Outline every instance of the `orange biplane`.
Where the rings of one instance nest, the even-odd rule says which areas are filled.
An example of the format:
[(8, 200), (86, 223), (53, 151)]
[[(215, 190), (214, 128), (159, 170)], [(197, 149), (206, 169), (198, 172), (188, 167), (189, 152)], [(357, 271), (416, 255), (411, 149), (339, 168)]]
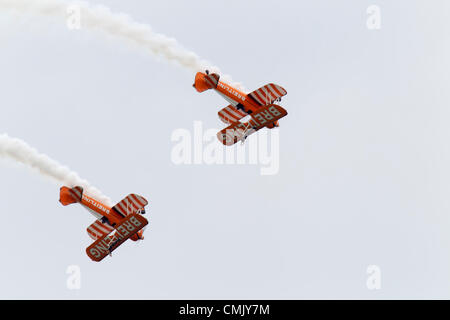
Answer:
[(224, 145), (232, 145), (239, 141), (243, 142), (248, 136), (264, 127), (271, 129), (278, 126), (278, 120), (287, 115), (287, 111), (280, 106), (272, 103), (277, 101), (281, 101), (281, 97), (287, 94), (286, 90), (280, 86), (275, 84), (268, 84), (248, 94), (242, 92), (219, 80), (220, 75), (206, 71), (205, 73), (197, 72), (193, 86), (199, 93), (209, 89), (213, 89), (226, 99), (231, 104), (218, 112), (219, 117), (228, 127), (218, 132), (217, 137)]
[(86, 250), (87, 255), (94, 261), (100, 261), (128, 239), (136, 241), (145, 239), (143, 236), (144, 228), (149, 222), (141, 215), (145, 213), (145, 207), (148, 203), (146, 199), (136, 194), (131, 194), (111, 208), (84, 194), (83, 188), (78, 186), (71, 188), (63, 186), (60, 190), (60, 201), (64, 206), (75, 203), (79, 203), (84, 207), (98, 219), (87, 228), (87, 233), (94, 241)]

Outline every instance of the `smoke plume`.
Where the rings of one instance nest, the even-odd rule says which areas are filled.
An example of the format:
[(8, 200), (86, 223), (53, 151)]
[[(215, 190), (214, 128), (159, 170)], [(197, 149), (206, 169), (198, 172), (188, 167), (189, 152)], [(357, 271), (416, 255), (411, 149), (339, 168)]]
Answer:
[(81, 178), (77, 173), (72, 171), (67, 167), (60, 164), (46, 155), (39, 152), (20, 139), (10, 137), (6, 134), (0, 134), (0, 158), (9, 159), (19, 163), (40, 174), (62, 185), (72, 187), (77, 185), (82, 186), (86, 193), (92, 196), (98, 200), (106, 204), (111, 205), (111, 200), (102, 194), (98, 189), (94, 187), (87, 181)]

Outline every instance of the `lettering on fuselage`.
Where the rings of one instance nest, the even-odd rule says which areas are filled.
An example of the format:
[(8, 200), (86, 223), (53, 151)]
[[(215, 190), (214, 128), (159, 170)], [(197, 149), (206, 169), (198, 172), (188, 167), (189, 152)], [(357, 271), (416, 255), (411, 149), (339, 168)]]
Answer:
[(110, 210), (106, 208), (99, 203), (83, 195), (82, 200), (83, 200), (88, 203), (94, 206), (104, 212), (108, 214), (109, 214)]
[(242, 95), (238, 92), (227, 86), (226, 86), (220, 82), (218, 84), (219, 88), (220, 87), (244, 102), (246, 97)]

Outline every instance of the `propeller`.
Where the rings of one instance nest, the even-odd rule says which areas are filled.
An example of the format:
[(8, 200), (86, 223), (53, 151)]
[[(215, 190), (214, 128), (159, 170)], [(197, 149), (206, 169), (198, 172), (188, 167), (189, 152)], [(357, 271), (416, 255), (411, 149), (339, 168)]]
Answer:
[(143, 241), (145, 237), (144, 236), (145, 231), (148, 225), (145, 226), (145, 227), (141, 229), (142, 233), (141, 239), (139, 239), (138, 243), (142, 241), (142, 239)]

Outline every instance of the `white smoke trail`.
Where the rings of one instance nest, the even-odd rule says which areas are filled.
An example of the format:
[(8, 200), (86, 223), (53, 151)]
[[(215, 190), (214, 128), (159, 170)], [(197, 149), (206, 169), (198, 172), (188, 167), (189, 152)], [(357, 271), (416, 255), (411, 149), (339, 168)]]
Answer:
[[(76, 1), (68, 2), (60, 0), (0, 0), (0, 9), (17, 11), (17, 12), (56, 17), (61, 18), (67, 21), (68, 17), (68, 8), (78, 8), (80, 15), (81, 28), (93, 30), (99, 30), (109, 35), (132, 43), (155, 55), (163, 57), (170, 61), (177, 62), (182, 66), (194, 71), (203, 71), (207, 69), (220, 74), (219, 68), (209, 65), (206, 61), (201, 59), (195, 53), (184, 48), (174, 39), (161, 34), (155, 33), (150, 26), (134, 21), (129, 15), (114, 13), (107, 7), (100, 5), (93, 6), (84, 1)], [(221, 75), (222, 80), (231, 84), (242, 90), (245, 90), (240, 83), (234, 83), (229, 75)]]
[[(109, 8), (97, 5), (93, 6), (86, 2), (82, 1), (68, 2), (60, 0), (0, 0), (0, 10), (10, 10), (21, 13), (61, 18), (66, 23), (68, 16), (68, 9), (75, 5), (80, 9), (81, 27), (92, 30), (99, 30), (109, 35), (132, 43), (155, 55), (163, 57), (193, 71), (203, 71), (207, 69), (220, 74), (219, 68), (209, 65), (206, 61), (202, 60), (194, 53), (184, 48), (174, 39), (154, 32), (150, 26), (136, 22), (130, 17), (124, 14), (113, 13)], [(74, 172), (31, 147), (23, 141), (19, 139), (12, 138), (5, 134), (0, 134), (0, 157), (9, 158), (21, 163), (58, 182), (70, 186), (80, 185), (91, 195), (101, 201), (111, 205), (111, 200), (103, 195), (99, 190), (91, 186), (88, 181), (82, 179)], [(239, 83), (233, 83), (230, 76), (221, 75), (221, 80), (227, 82), (240, 89), (246, 91)]]
[(111, 200), (105, 196), (96, 188), (90, 185), (88, 181), (80, 178), (78, 174), (72, 171), (67, 167), (60, 164), (46, 155), (39, 152), (20, 139), (10, 137), (6, 134), (0, 134), (0, 158), (10, 159), (20, 163), (39, 173), (44, 176), (48, 177), (61, 184), (71, 187), (78, 185), (83, 187), (87, 194), (91, 195), (98, 200), (106, 204), (111, 205)]

